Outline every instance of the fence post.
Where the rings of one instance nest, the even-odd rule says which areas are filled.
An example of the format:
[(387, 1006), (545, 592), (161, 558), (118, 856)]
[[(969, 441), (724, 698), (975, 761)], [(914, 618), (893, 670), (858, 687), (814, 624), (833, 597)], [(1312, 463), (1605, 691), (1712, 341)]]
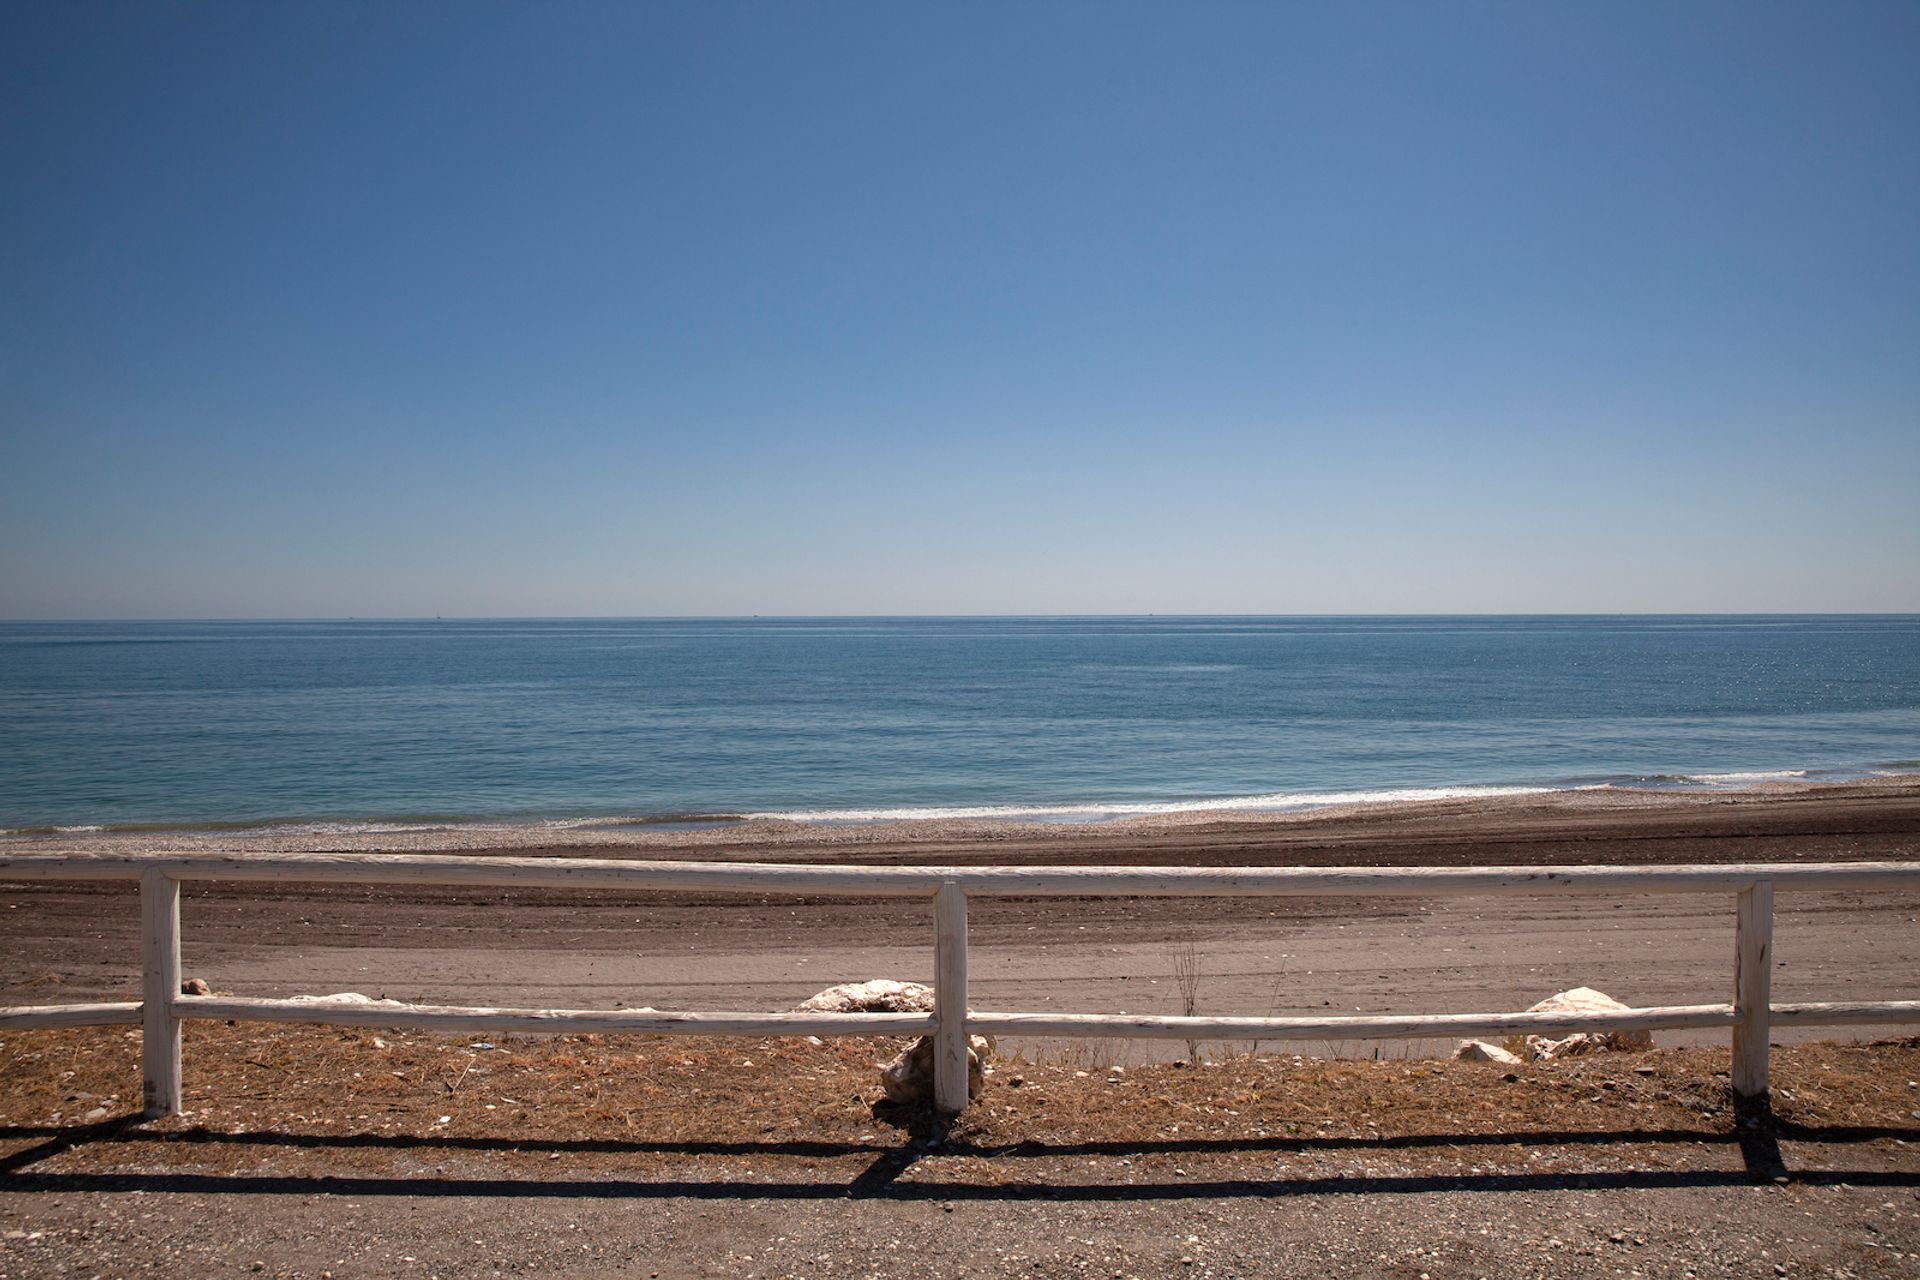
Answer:
[(180, 884), (159, 867), (148, 867), (141, 874), (142, 925), (143, 1009), (143, 1110), (147, 1118), (175, 1114), (182, 1110), (181, 1069), (181, 1022), (172, 1014), (172, 1001), (180, 992)]
[(969, 1099), (968, 1075), (969, 1037), (966, 1021), (967, 993), (967, 918), (966, 895), (958, 883), (946, 880), (937, 890), (934, 902), (935, 928), (935, 1008), (937, 1023), (934, 1040), (935, 1107), (939, 1112), (951, 1115), (963, 1111)]
[(1768, 1061), (1770, 1026), (1773, 908), (1773, 883), (1762, 879), (1738, 894), (1736, 931), (1735, 1020), (1732, 1041), (1731, 1085), (1737, 1098), (1764, 1099), (1768, 1093)]

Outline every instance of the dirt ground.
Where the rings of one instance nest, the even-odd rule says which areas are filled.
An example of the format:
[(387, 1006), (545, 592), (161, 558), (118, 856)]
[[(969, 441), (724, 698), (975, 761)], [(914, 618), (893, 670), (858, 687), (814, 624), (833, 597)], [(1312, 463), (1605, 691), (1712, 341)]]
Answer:
[[(139, 1032), (117, 1029), (0, 1035), (0, 1275), (1190, 1275), (1585, 1276), (1920, 1275), (1920, 1041), (1787, 1046), (1775, 1053), (1774, 1114), (1734, 1114), (1723, 1037), (1660, 1036), (1661, 1050), (1508, 1071), (1412, 1056), (1447, 1045), (1352, 1046), (1366, 1061), (1329, 1061), (1334, 1045), (1266, 1045), (1256, 1058), (1205, 1045), (1196, 1064), (1120, 1042), (1006, 1043), (985, 1098), (952, 1128), (875, 1104), (881, 1044), (571, 1038), (480, 1046), (471, 1041), (320, 1028), (189, 1026), (186, 1117), (134, 1124)], [(1191, 947), (1202, 1013), (1511, 1009), (1580, 983), (1641, 1004), (1729, 999), (1733, 903), (1707, 898), (975, 900), (971, 1000), (977, 1008), (1177, 1012), (1179, 955)], [(412, 1000), (583, 1007), (783, 1008), (833, 981), (930, 973), (930, 913), (919, 902), (274, 885), (190, 886), (184, 908), (187, 972), (249, 996), (351, 990)], [(518, 854), (954, 864), (1413, 865), (1831, 861), (1920, 857), (1920, 791), (1910, 781), (1727, 797), (1597, 797), (1080, 828), (928, 827), (633, 833), (546, 846), (523, 831), (492, 845)], [(133, 995), (138, 910), (130, 886), (11, 882), (0, 873), (0, 1004)], [(1912, 998), (1920, 961), (1920, 895), (1779, 895), (1775, 999)], [(165, 843), (199, 848), (369, 847), (367, 841), (231, 834)], [(7, 841), (7, 855), (76, 847), (76, 840)], [(154, 839), (88, 839), (86, 849), (153, 848)]]
[(1728, 1094), (1724, 1048), (1606, 1054), (1514, 1068), (1453, 1062), (1335, 1062), (1278, 1055), (1128, 1067), (999, 1061), (979, 1102), (953, 1124), (881, 1101), (874, 1069), (893, 1042), (655, 1041), (631, 1037), (479, 1040), (323, 1028), (190, 1026), (185, 1116), (136, 1122), (138, 1034), (109, 1029), (0, 1035), (0, 1274), (11, 1276), (226, 1275), (327, 1276), (1265, 1276), (1912, 1275), (1920, 1271), (1920, 1039), (1786, 1048), (1775, 1053), (1773, 1113), (1736, 1110)]

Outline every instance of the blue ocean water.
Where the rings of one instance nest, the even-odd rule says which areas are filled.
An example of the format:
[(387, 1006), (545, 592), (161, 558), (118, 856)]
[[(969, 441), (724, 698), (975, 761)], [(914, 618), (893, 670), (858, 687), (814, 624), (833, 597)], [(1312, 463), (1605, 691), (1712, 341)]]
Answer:
[(1386, 798), (1427, 789), (1579, 786), (1611, 782), (1718, 786), (1770, 775), (1823, 777), (1920, 768), (1920, 616), (1634, 617), (911, 619), (0, 624), (0, 828), (307, 822), (604, 820), (774, 813), (841, 821), (944, 812), (1084, 816), (1217, 804), (1286, 809), (1359, 794)]

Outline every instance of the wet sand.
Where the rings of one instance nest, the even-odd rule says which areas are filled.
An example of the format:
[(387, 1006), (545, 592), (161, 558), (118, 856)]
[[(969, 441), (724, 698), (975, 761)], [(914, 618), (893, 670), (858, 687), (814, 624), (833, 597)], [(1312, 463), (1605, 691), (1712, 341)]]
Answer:
[[(1192, 997), (1200, 1013), (1487, 1011), (1519, 1008), (1566, 986), (1593, 985), (1636, 1005), (1730, 999), (1734, 904), (1712, 896), (1616, 898), (976, 900), (971, 906), (971, 1003), (985, 1010), (1182, 1012), (1175, 958), (1191, 946), (1200, 975)], [(847, 827), (759, 824), (705, 832), (585, 831), (556, 842), (552, 831), (522, 826), (388, 835), (269, 832), (9, 839), (4, 852), (436, 848), (552, 855), (887, 864), (1406, 865), (1780, 862), (1920, 859), (1920, 778), (1837, 785), (1776, 785), (1740, 793), (1586, 792), (1384, 806), (1293, 815), (1187, 814), (1078, 826), (944, 821)], [(256, 996), (353, 990), (407, 1000), (520, 1006), (780, 1009), (831, 983), (880, 976), (927, 980), (931, 972), (931, 910), (915, 901), (360, 886), (192, 885), (184, 903), (186, 971), (223, 991)], [(132, 995), (137, 985), (137, 910), (132, 886), (0, 881), (0, 1004)], [(1913, 998), (1920, 965), (1920, 893), (1888, 895), (1781, 894), (1778, 901), (1776, 1000)], [(1077, 1050), (1122, 1061), (1151, 1052), (1139, 1043)], [(1440, 1047), (1389, 1045), (1394, 1055)]]

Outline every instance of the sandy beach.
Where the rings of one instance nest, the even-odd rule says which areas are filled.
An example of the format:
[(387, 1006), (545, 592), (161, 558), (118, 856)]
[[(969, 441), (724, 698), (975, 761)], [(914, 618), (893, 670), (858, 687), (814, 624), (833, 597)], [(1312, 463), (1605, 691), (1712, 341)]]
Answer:
[[(841, 826), (759, 823), (706, 831), (593, 830), (565, 835), (530, 826), (348, 835), (311, 830), (175, 835), (77, 835), (8, 841), (10, 851), (450, 850), (547, 855), (884, 864), (1399, 865), (1794, 862), (1920, 857), (1920, 778), (1902, 777), (1839, 785), (1776, 784), (1741, 792), (1590, 791), (1279, 814), (1184, 814), (1089, 825), (952, 821)], [(1176, 1013), (1175, 957), (1190, 948), (1198, 963), (1200, 1012), (1255, 1014), (1513, 1009), (1570, 986), (1592, 985), (1638, 1005), (1720, 999), (1731, 978), (1733, 904), (1710, 898), (980, 900), (972, 906), (972, 999), (981, 1009)], [(932, 971), (929, 909), (915, 901), (289, 885), (191, 885), (184, 906), (186, 971), (223, 991), (256, 996), (356, 990), (411, 1001), (587, 1008), (781, 1009), (832, 983), (881, 976), (927, 981)], [(18, 1003), (133, 994), (138, 914), (130, 885), (14, 884), (3, 886), (0, 1001)], [(1920, 971), (1920, 895), (1786, 895), (1779, 900), (1777, 1000), (1911, 997), (1911, 974)], [(1145, 1057), (1162, 1048), (1141, 1042), (1108, 1051)], [(1392, 1054), (1439, 1051), (1446, 1045), (1394, 1045)]]
[[(1165, 1060), (1185, 1046), (1105, 1041), (1003, 1044), (990, 1092), (946, 1135), (873, 1101), (885, 1043), (501, 1037), (503, 1042), (318, 1028), (203, 1024), (188, 1029), (188, 1115), (144, 1126), (118, 1114), (138, 1092), (134, 1058), (120, 1029), (12, 1036), (0, 1172), (0, 1262), (25, 1274), (247, 1271), (289, 1276), (567, 1274), (693, 1275), (1288, 1275), (1897, 1274), (1916, 1257), (1912, 1039), (1786, 1046), (1775, 1053), (1776, 1125), (1742, 1129), (1726, 1095), (1726, 1039), (1660, 1033), (1661, 1051), (1517, 1068), (1411, 1060), (1450, 1044), (1351, 1046), (1267, 1044), (1256, 1059), (1202, 1046), (1203, 1070)], [(1592, 984), (1636, 1004), (1727, 998), (1734, 904), (1707, 898), (983, 900), (974, 903), (972, 991), (976, 1008), (1174, 1011), (1174, 959), (1192, 947), (1202, 1012), (1513, 1009), (1567, 985)], [(187, 972), (245, 995), (337, 991), (470, 1003), (778, 1009), (835, 980), (930, 976), (929, 911), (917, 902), (265, 885), (193, 886), (184, 907)], [(611, 835), (558, 844), (525, 830), (438, 843), (519, 853), (858, 862), (1414, 865), (1910, 860), (1920, 851), (1920, 789), (1911, 778), (1864, 784), (1704, 795), (1587, 793), (1286, 816), (1192, 817), (1085, 828), (961, 824)], [(6, 1002), (133, 994), (137, 904), (127, 886), (0, 883)], [(1907, 997), (1920, 966), (1920, 895), (1780, 895), (1775, 999)], [(17, 849), (436, 847), (428, 836), (344, 841), (284, 833), (9, 842)]]

